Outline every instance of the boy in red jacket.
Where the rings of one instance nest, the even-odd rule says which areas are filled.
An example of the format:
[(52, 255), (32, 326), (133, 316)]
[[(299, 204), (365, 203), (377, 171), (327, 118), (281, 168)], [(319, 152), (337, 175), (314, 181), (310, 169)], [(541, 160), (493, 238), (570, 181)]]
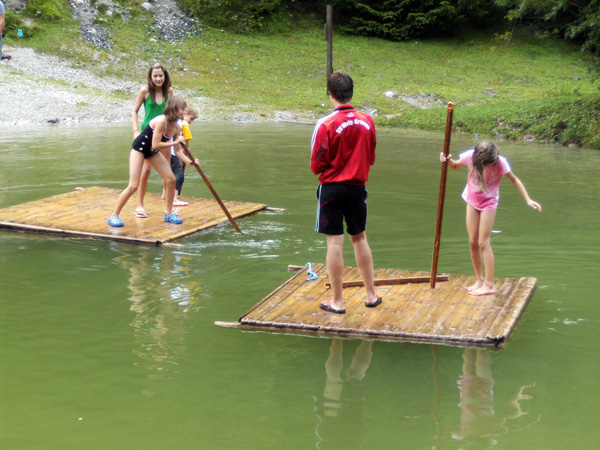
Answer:
[(366, 307), (375, 307), (383, 301), (375, 292), (372, 254), (366, 238), (367, 200), (367, 191), (365, 187), (370, 169), (375, 160), (376, 135), (374, 125), (370, 116), (354, 109), (349, 103), (353, 95), (353, 81), (348, 74), (339, 71), (332, 74), (328, 80), (327, 87), (334, 109), (333, 113), (319, 120), (315, 128), (312, 139), (311, 170), (318, 175), (320, 183), (317, 192), (319, 202), (317, 216), (316, 231), (327, 235), (327, 253), (326, 262), (333, 293), (332, 300), (321, 302), (320, 309), (339, 314), (345, 313), (343, 294), (343, 269), (344, 219), (354, 248), (355, 256), (367, 293)]

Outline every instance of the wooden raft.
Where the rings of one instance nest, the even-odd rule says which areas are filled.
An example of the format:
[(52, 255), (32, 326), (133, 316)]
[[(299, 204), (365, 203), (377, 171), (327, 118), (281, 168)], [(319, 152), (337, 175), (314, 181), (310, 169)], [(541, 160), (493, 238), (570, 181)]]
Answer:
[[(365, 287), (344, 287), (346, 313), (339, 315), (324, 311), (319, 308), (320, 301), (331, 299), (331, 290), (326, 287), (328, 280), (326, 266), (314, 263), (311, 268), (320, 277), (314, 281), (307, 281), (307, 271), (303, 269), (257, 304), (234, 323), (216, 322), (218, 326), (264, 331), (333, 337), (359, 338), (444, 344), (464, 346), (499, 347), (503, 346), (535, 291), (537, 282), (535, 278), (497, 279), (495, 285), (498, 294), (476, 297), (469, 295), (467, 289), (475, 280), (474, 276), (448, 275), (448, 281), (437, 282), (436, 287), (431, 289), (428, 282), (407, 284), (379, 285), (376, 292), (383, 297), (383, 303), (375, 308), (365, 308)], [(375, 279), (430, 276), (429, 272), (417, 272), (383, 269), (375, 271)], [(345, 267), (344, 281), (360, 280), (360, 275), (357, 268)]]
[[(119, 216), (126, 225), (120, 229), (108, 226), (107, 220), (116, 203), (120, 190), (101, 187), (90, 187), (31, 202), (0, 209), (0, 229), (14, 230), (82, 237), (155, 245), (162, 245), (171, 241), (228, 221), (224, 213), (216, 201), (198, 198), (188, 198), (189, 206), (177, 208), (184, 223), (177, 225), (164, 222), (164, 206), (159, 194), (147, 193), (144, 204), (148, 217), (143, 219), (137, 218), (133, 214), (136, 204), (136, 196), (132, 197)], [(238, 202), (224, 202), (231, 215), (236, 218), (248, 215), (267, 208), (265, 204)]]

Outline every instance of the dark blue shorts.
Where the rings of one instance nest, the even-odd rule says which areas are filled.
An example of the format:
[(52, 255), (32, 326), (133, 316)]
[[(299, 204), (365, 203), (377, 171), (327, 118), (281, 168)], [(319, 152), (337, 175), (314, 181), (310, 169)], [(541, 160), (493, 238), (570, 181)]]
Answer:
[(171, 155), (170, 160), (170, 166), (172, 171), (175, 176), (176, 180), (176, 184), (175, 188), (179, 196), (181, 193), (181, 191), (184, 180), (184, 172), (181, 163), (179, 159), (176, 155)]
[(368, 192), (364, 185), (350, 185), (342, 183), (328, 183), (319, 185), (317, 192), (318, 204), (316, 227), (317, 232), (329, 235), (344, 235), (344, 230), (343, 226), (345, 219), (348, 235), (356, 235), (361, 233), (366, 230)]

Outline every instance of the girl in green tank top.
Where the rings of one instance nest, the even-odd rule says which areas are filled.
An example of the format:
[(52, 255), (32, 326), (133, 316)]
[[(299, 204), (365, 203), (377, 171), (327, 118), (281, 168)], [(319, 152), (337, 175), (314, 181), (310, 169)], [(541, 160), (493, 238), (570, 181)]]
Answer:
[(167, 102), (166, 97), (161, 104), (155, 102), (149, 94), (144, 103), (144, 120), (141, 127), (141, 130), (144, 130), (152, 119), (162, 114)]
[(153, 118), (162, 114), (167, 101), (173, 94), (169, 73), (161, 63), (155, 63), (149, 69), (147, 79), (147, 85), (141, 88), (138, 94), (132, 113), (132, 120), (134, 136), (135, 138), (140, 131), (138, 127), (138, 113), (143, 103), (144, 107), (144, 118), (141, 130), (143, 130)]
[[(147, 79), (147, 85), (141, 88), (138, 94), (132, 113), (133, 136), (134, 140), (140, 132), (140, 128), (138, 128), (138, 113), (143, 103), (144, 107), (144, 118), (141, 129), (144, 130), (152, 119), (162, 114), (168, 99), (174, 96), (168, 71), (161, 63), (154, 63), (149, 69)], [(144, 207), (144, 199), (151, 170), (150, 163), (144, 162), (143, 168), (140, 177), (140, 181), (138, 193), (138, 204), (134, 213), (136, 217), (141, 218), (148, 217)]]

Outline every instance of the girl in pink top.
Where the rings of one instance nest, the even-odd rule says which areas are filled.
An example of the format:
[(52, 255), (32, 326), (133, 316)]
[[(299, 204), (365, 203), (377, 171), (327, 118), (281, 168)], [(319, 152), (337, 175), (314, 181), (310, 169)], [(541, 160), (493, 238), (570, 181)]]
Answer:
[[(459, 160), (452, 160), (449, 154), (447, 158), (442, 153), (439, 159), (443, 162), (448, 162), (449, 167), (454, 170), (466, 165), (469, 170), (467, 185), (462, 195), (463, 199), (467, 202), (466, 221), (469, 238), (471, 256), (477, 280), (468, 289), (473, 296), (496, 294), (493, 283), (494, 279), (494, 266), (495, 262), (491, 244), (491, 235), (496, 215), (496, 211), (499, 197), (499, 187), (503, 174), (507, 177), (526, 201), (529, 206), (541, 212), (542, 208), (540, 204), (531, 200), (523, 184), (513, 173), (506, 158), (500, 156), (497, 148), (491, 141), (483, 141), (474, 148), (461, 154)], [(485, 277), (482, 269), (485, 268)]]

